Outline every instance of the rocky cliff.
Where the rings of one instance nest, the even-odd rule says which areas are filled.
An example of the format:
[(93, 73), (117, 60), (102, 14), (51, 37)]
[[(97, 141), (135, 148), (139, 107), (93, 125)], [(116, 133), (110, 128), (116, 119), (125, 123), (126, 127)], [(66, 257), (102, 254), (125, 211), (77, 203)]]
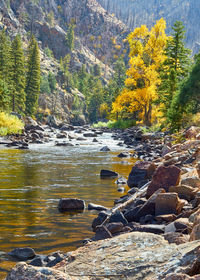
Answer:
[(167, 21), (168, 33), (170, 30), (170, 26), (177, 20), (181, 20), (186, 28), (186, 40), (187, 46), (193, 50), (193, 52), (197, 52), (200, 48), (200, 23), (199, 19), (200, 15), (199, 11), (200, 9), (200, 0), (181, 0), (183, 1), (175, 0), (111, 0), (97, 0), (107, 11), (113, 13), (120, 19), (128, 26), (132, 29), (143, 24), (150, 26), (154, 25), (156, 20), (160, 19), (162, 17)]

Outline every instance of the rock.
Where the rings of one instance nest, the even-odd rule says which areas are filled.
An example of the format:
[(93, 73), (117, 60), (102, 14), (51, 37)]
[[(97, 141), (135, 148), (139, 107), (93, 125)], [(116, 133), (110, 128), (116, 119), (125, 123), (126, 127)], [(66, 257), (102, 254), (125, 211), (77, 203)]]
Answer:
[(94, 240), (96, 241), (109, 238), (112, 238), (112, 235), (108, 229), (104, 226), (97, 226), (96, 229), (96, 233), (93, 239)]
[(93, 232), (94, 231), (96, 231), (96, 227), (100, 225), (102, 225), (102, 224), (108, 217), (110, 213), (107, 211), (103, 211), (99, 213), (97, 217), (97, 218), (94, 219), (92, 223)]
[(79, 138), (78, 136), (76, 140), (79, 141), (86, 141), (87, 139), (83, 137), (79, 136)]
[(109, 223), (118, 222), (116, 223), (120, 222), (124, 225), (127, 225), (128, 223), (128, 222), (124, 216), (123, 213), (118, 210), (116, 211), (114, 211), (116, 212), (112, 214), (109, 219)]
[(120, 158), (125, 158), (130, 156), (128, 152), (121, 152), (121, 153), (116, 156)]
[(200, 223), (194, 226), (190, 235), (190, 241), (199, 240), (200, 238)]
[(185, 233), (187, 234), (191, 232), (191, 229), (192, 225), (188, 220), (187, 218), (180, 218), (171, 223), (167, 225), (165, 229), (165, 233), (176, 232), (180, 232)]
[(26, 261), (26, 260), (34, 258), (36, 256), (35, 251), (31, 248), (28, 247), (24, 248), (17, 248), (8, 253), (8, 255), (14, 258), (22, 261)]
[(92, 142), (95, 143), (99, 142), (98, 141), (95, 137)]
[(120, 186), (117, 188), (118, 193), (119, 192), (124, 193), (125, 192), (125, 188)]
[(154, 215), (155, 215), (155, 205), (157, 197), (160, 193), (165, 193), (165, 190), (163, 189), (158, 189), (142, 206), (138, 211), (135, 216), (135, 218), (138, 222), (140, 218), (145, 216), (149, 214)]
[(105, 211), (109, 209), (103, 206), (91, 203), (89, 203), (88, 206), (88, 210), (93, 210), (102, 211), (106, 210)]
[(118, 173), (115, 172), (110, 170), (101, 170), (100, 175), (101, 178), (103, 179), (110, 178), (114, 178), (118, 177)]
[(107, 146), (105, 146), (101, 148), (100, 151), (107, 152), (107, 151), (111, 151), (109, 147)]
[(29, 262), (30, 265), (40, 267), (44, 266), (44, 263), (41, 257), (39, 256), (35, 257), (31, 262)]
[(156, 216), (168, 214), (173, 214), (177, 215), (180, 214), (181, 211), (184, 204), (178, 197), (177, 193), (159, 193), (156, 198), (155, 201), (155, 214)]
[(189, 139), (196, 138), (196, 137), (200, 132), (200, 128), (199, 127), (191, 126), (190, 128), (186, 130), (184, 134), (185, 134), (185, 138)]
[(184, 199), (188, 201), (190, 201), (195, 198), (197, 191), (198, 193), (198, 188), (194, 188), (186, 185), (180, 185), (178, 186), (173, 186), (169, 188), (170, 193), (171, 192), (174, 192), (178, 194), (179, 198)]
[(70, 198), (61, 198), (59, 202), (58, 209), (61, 212), (73, 210), (84, 210), (85, 206), (85, 202), (84, 201), (80, 199)]
[(135, 226), (131, 227), (132, 231), (143, 232), (147, 232), (157, 234), (163, 234), (165, 231), (165, 226), (163, 225), (153, 225), (155, 224), (142, 225), (136, 224), (138, 225), (133, 225)]
[(145, 179), (150, 179), (154, 172), (156, 168), (155, 164), (151, 162), (145, 161), (137, 161), (135, 165), (133, 166), (132, 170), (129, 175), (127, 183), (130, 188), (134, 187), (138, 187), (139, 183), (142, 181), (147, 180)]
[(56, 136), (56, 138), (60, 139), (67, 138), (67, 135), (63, 133), (58, 133)]
[(64, 255), (59, 252), (56, 252), (46, 258), (48, 260), (47, 263), (46, 267), (53, 267), (57, 264), (64, 260)]
[(160, 215), (155, 217), (155, 220), (159, 222), (160, 223), (173, 222), (176, 218), (177, 216), (173, 214), (169, 214), (165, 215)]
[(162, 150), (162, 155), (161, 156), (163, 157), (172, 151), (171, 147), (167, 146), (169, 145), (164, 145), (163, 149)]
[(195, 241), (179, 245), (173, 244), (169, 244), (162, 236), (143, 232), (131, 232), (95, 242), (91, 242), (71, 253), (70, 257), (64, 260), (53, 268), (38, 268), (22, 263), (17, 264), (11, 271), (7, 277), (7, 280), (17, 280), (28, 279), (35, 280), (39, 279), (44, 280), (57, 280), (61, 279), (66, 280), (88, 280), (92, 278), (97, 279), (110, 279), (114, 275), (116, 280), (120, 280), (127, 276), (130, 280), (149, 279), (154, 279), (163, 280), (172, 273), (179, 273), (195, 275), (194, 268), (198, 268), (197, 263), (199, 257), (200, 241)]
[(127, 184), (127, 181), (124, 177), (120, 177), (114, 182), (118, 185), (122, 185)]
[(165, 233), (164, 236), (165, 240), (167, 240), (170, 244), (173, 243), (178, 244), (176, 245), (187, 243), (185, 242), (189, 242), (189, 239), (190, 235), (183, 234), (179, 232), (168, 232), (170, 233)]
[(198, 188), (200, 191), (200, 179), (197, 177), (196, 176), (187, 178), (181, 180), (181, 184), (183, 185), (187, 185), (192, 187), (193, 188)]
[(181, 169), (177, 167), (172, 165), (172, 166), (165, 167), (163, 166), (159, 166), (156, 170), (154, 174), (151, 182), (147, 190), (147, 197), (150, 197), (156, 190), (160, 188), (164, 188), (167, 193), (169, 191), (169, 187), (178, 185), (180, 180), (181, 170)]
[(97, 134), (93, 132), (87, 132), (82, 134), (84, 135), (82, 136), (87, 137), (97, 137)]
[(47, 119), (46, 124), (47, 124), (52, 127), (54, 128), (58, 128), (59, 123), (55, 116), (50, 115), (50, 116), (47, 117)]
[(60, 146), (63, 147), (61, 146), (66, 147), (71, 147), (75, 146), (71, 143), (67, 142), (58, 142), (58, 144), (57, 142), (55, 146)]
[(115, 234), (116, 233), (121, 232), (124, 226), (123, 223), (119, 222), (112, 222), (114, 223), (109, 223), (107, 226), (107, 228), (111, 234)]
[(192, 279), (194, 280), (194, 278), (192, 278), (189, 276), (185, 274), (179, 273), (172, 273), (168, 275), (164, 280), (192, 280)]

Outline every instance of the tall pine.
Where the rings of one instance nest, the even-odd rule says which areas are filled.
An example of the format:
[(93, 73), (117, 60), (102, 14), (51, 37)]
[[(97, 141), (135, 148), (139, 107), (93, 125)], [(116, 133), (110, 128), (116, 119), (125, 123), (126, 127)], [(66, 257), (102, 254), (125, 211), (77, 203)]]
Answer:
[(12, 90), (12, 111), (15, 111), (19, 113), (23, 113), (25, 110), (25, 103), (26, 99), (25, 90), (25, 80), (26, 82), (25, 75), (25, 61), (24, 54), (23, 52), (21, 39), (19, 35), (14, 38), (14, 39), (11, 46), (11, 56), (10, 54), (11, 60), (11, 68)]
[(172, 100), (176, 92), (179, 88), (180, 84), (187, 75), (188, 75), (190, 67), (190, 60), (189, 56), (191, 52), (189, 49), (185, 48), (185, 42), (184, 44), (185, 34), (184, 27), (181, 21), (176, 21), (172, 29), (172, 33), (167, 42), (166, 53), (165, 51), (166, 59), (162, 66), (161, 74), (161, 78), (162, 82), (159, 89), (160, 95), (160, 101), (164, 106), (163, 110), (166, 115), (169, 108), (170, 108)]
[(4, 30), (0, 32), (0, 110), (9, 110), (10, 100), (11, 87), (10, 86), (10, 41)]
[(26, 85), (25, 89), (26, 97), (26, 114), (32, 116), (36, 113), (38, 103), (38, 99), (40, 90), (40, 59), (39, 50), (37, 42), (34, 37), (32, 37), (29, 45), (28, 52), (28, 67), (26, 79)]

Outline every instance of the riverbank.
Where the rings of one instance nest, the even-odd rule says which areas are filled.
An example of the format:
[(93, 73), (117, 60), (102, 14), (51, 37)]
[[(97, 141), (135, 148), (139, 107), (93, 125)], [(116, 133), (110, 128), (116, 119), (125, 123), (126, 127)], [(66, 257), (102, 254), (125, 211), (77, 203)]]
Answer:
[[(46, 268), (36, 268), (23, 264), (19, 264), (15, 267), (7, 278), (16, 280), (26, 276), (30, 279), (67, 279), (100, 279), (142, 279), (165, 279), (169, 280), (176, 279), (199, 279), (199, 250), (200, 246), (199, 235), (199, 194), (200, 184), (199, 175), (200, 171), (198, 163), (200, 159), (199, 150), (200, 143), (198, 129), (192, 128), (184, 133), (186, 140), (181, 143), (173, 145), (171, 137), (157, 134), (142, 134), (137, 127), (112, 136), (122, 142), (117, 144), (135, 147), (135, 157), (139, 156), (144, 161), (136, 163), (128, 177), (129, 193), (116, 202), (116, 206), (110, 211), (100, 212), (98, 216), (93, 222), (93, 227), (95, 234), (93, 239), (98, 241), (87, 240), (86, 245), (69, 254), (52, 269)], [(124, 154), (124, 158), (131, 155)], [(170, 273), (176, 273), (176, 275), (170, 275)]]

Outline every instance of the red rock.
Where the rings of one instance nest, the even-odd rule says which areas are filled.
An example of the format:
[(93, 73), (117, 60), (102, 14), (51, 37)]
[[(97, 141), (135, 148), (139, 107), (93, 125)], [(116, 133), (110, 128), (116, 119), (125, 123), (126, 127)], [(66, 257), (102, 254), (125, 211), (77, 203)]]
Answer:
[(156, 221), (160, 222), (158, 223), (169, 222), (173, 222), (175, 220), (177, 216), (173, 214), (168, 214), (166, 215), (160, 215), (155, 217)]
[(199, 240), (200, 238), (200, 224), (198, 224), (194, 226), (190, 235), (190, 241)]
[(180, 180), (181, 170), (181, 169), (175, 166), (172, 165), (167, 167), (163, 166), (159, 166), (155, 172), (153, 176), (152, 180), (147, 190), (147, 197), (150, 197), (154, 192), (160, 188), (164, 188), (167, 193), (169, 191), (169, 187), (178, 185)]
[(165, 240), (167, 240), (170, 244), (173, 243), (177, 244), (178, 245), (183, 244), (187, 242), (189, 242), (190, 235), (183, 234), (178, 232), (168, 232), (170, 233), (165, 233), (164, 236)]
[(156, 216), (168, 214), (173, 214), (177, 215), (181, 212), (183, 205), (182, 201), (179, 199), (177, 193), (161, 193), (157, 195), (155, 203), (155, 214)]
[(164, 280), (191, 280), (191, 277), (185, 274), (175, 273), (171, 273), (173, 274), (169, 274), (167, 277), (166, 276)]
[(156, 165), (154, 163), (147, 161), (137, 161), (135, 165), (133, 166), (132, 170), (129, 175), (127, 183), (130, 188), (134, 187), (138, 187), (139, 183), (142, 181), (147, 180), (145, 179), (150, 179), (156, 169)]

